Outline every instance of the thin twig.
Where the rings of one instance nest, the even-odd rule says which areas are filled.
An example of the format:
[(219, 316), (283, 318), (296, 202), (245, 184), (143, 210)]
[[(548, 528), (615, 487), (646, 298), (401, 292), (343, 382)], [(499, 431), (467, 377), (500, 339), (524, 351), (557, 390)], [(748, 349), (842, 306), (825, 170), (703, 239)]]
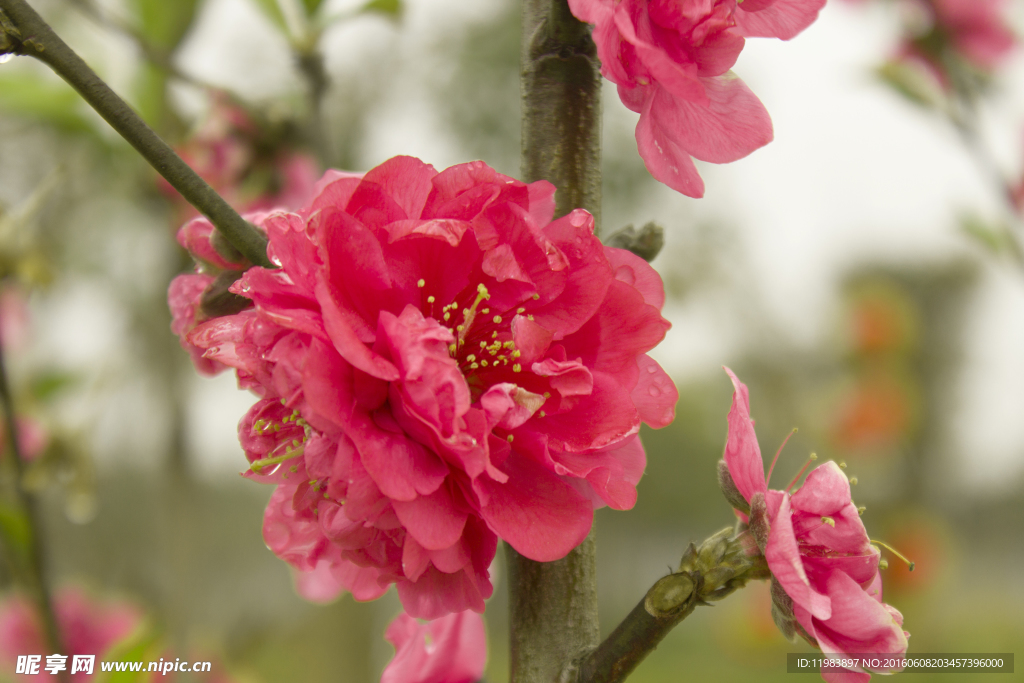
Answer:
[[(22, 484), (24, 470), (18, 435), (18, 430), (13, 401), (7, 376), (2, 340), (0, 340), (0, 400), (3, 404), (3, 416), (7, 442), (5, 452), (17, 504), (27, 525), (27, 547), (19, 549), (17, 540), (5, 533), (4, 541), (8, 548), (9, 559), (14, 563), (20, 555), (25, 566), (22, 576), (42, 622), (44, 637), (52, 654), (65, 652), (49, 589), (44, 567), (41, 528), (34, 501)], [(58, 674), (62, 683), (68, 683), (67, 671), (63, 671)]]
[(747, 554), (754, 544), (746, 533), (734, 534), (733, 528), (726, 528), (706, 540), (699, 549), (691, 543), (684, 554), (678, 570), (660, 579), (621, 623), (580, 665), (577, 683), (621, 683), (657, 646), (671, 630), (692, 613), (696, 608), (724, 598), (753, 579), (768, 578), (767, 568), (760, 554)]
[(71, 48), (67, 46), (24, 0), (0, 0), (0, 8), (20, 34), (13, 37), (9, 31), (4, 34), (13, 45), (9, 52), (35, 57), (49, 66), (66, 81), (188, 201), (199, 211), (208, 217), (225, 238), (253, 263), (266, 267), (274, 267), (266, 255), (267, 238), (244, 219), (173, 151)]

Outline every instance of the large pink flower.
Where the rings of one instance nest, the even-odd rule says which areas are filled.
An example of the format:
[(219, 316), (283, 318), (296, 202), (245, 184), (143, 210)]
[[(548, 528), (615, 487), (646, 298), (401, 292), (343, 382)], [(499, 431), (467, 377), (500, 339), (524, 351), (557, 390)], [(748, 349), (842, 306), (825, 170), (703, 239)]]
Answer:
[(280, 485), (268, 506), (263, 532), (270, 548), (300, 571), (299, 589), (310, 598), (329, 599), (344, 587), (360, 599), (376, 598), (393, 582), (409, 614), (426, 619), (471, 608), (479, 612), (492, 590), (487, 573), (499, 537), (535, 561), (561, 559), (589, 533), (594, 506), (632, 507), (646, 459), (637, 435), (641, 421), (660, 428), (672, 420), (677, 393), (670, 379), (646, 353), (661, 340), (670, 324), (659, 315), (665, 296), (660, 278), (648, 264), (627, 251), (602, 246), (593, 233), (593, 218), (581, 209), (552, 222), (554, 188), (546, 181), (525, 185), (476, 161), (439, 172), (415, 158), (395, 157), (361, 177), (332, 171), (319, 183), (316, 199), (298, 213), (272, 213), (264, 222), (277, 271), (251, 267), (232, 289), (255, 303), (254, 308), (201, 323), (186, 336), (208, 359), (236, 368), (241, 385), (262, 396), (240, 423), (240, 439), (252, 465), (248, 477)]
[[(723, 457), (733, 484), (747, 506), (751, 530), (766, 560), (774, 582), (785, 594), (773, 589), (775, 619), (787, 636), (796, 632), (827, 654), (906, 654), (908, 635), (902, 629), (902, 614), (882, 602), (879, 551), (871, 544), (852, 498), (849, 480), (836, 464), (830, 461), (814, 469), (795, 493), (768, 489), (759, 448), (750, 414), (748, 388), (727, 368), (735, 389), (732, 407), (728, 417), (729, 433)], [(870, 679), (865, 671), (825, 671), (822, 676), (831, 683), (848, 683)]]
[(395, 655), (382, 674), (381, 683), (475, 683), (481, 679), (486, 662), (486, 641), (483, 619), (471, 610), (447, 616), (422, 624), (406, 614), (399, 615), (388, 627), (384, 637), (396, 647)]
[[(133, 633), (142, 624), (142, 613), (132, 605), (121, 602), (100, 602), (92, 599), (79, 589), (70, 587), (58, 591), (54, 599), (54, 607), (64, 649), (61, 653), (68, 656), (67, 668), (70, 672), (73, 655), (96, 655), (98, 660), (113, 646)], [(12, 667), (7, 671), (13, 671), (15, 661), (19, 655), (43, 655), (42, 665), (46, 665), (45, 655), (55, 654), (49, 651), (39, 619), (33, 605), (21, 596), (8, 598), (0, 606), (0, 660)], [(85, 681), (92, 677), (80, 671), (71, 677), (73, 681)]]
[(624, 105), (641, 114), (636, 131), (639, 152), (654, 178), (690, 197), (703, 197), (704, 186), (691, 157), (718, 164), (735, 161), (773, 140), (771, 119), (758, 98), (730, 71), (744, 45), (744, 36), (792, 38), (814, 21), (825, 0), (674, 0), (569, 0), (570, 9), (579, 20), (596, 25), (593, 33), (604, 76), (616, 84)]

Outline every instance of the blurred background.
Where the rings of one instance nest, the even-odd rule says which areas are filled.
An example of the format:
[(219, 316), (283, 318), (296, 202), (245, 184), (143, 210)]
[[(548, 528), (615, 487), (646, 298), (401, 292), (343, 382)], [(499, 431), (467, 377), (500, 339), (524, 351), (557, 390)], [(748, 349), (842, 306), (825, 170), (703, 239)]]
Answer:
[[(597, 513), (602, 631), (610, 631), (686, 548), (734, 521), (716, 485), (715, 466), (724, 444), (732, 387), (720, 366), (729, 364), (749, 386), (762, 450), (771, 455), (794, 426), (800, 428), (781, 455), (774, 485), (784, 485), (813, 453), (845, 463), (869, 532), (916, 561), (913, 574), (893, 556), (884, 574), (886, 601), (903, 611), (912, 652), (1024, 652), (1024, 278), (1018, 186), (1024, 164), (1024, 51), (1008, 44), (992, 61), (971, 58), (920, 1), (830, 0), (817, 22), (791, 42), (751, 39), (735, 68), (774, 117), (775, 142), (726, 167), (697, 163), (709, 189), (701, 201), (678, 195), (648, 177), (632, 137), (636, 121), (607, 83), (604, 95), (604, 234), (653, 220), (664, 226), (666, 247), (653, 263), (666, 282), (672, 331), (654, 354), (676, 380), (681, 396), (673, 426), (643, 433), (649, 462), (634, 511)], [(121, 615), (107, 658), (213, 660), (213, 681), (376, 681), (393, 651), (381, 634), (400, 608), (393, 593), (374, 603), (309, 604), (296, 597), (287, 566), (264, 547), (261, 514), (272, 489), (239, 478), (245, 462), (236, 440), (236, 422), (253, 401), (229, 375), (199, 377), (168, 327), (167, 284), (192, 264), (173, 236), (192, 211), (64, 83), (41, 65), (19, 57), (0, 66), (0, 338), (20, 420), (26, 484), (37, 496), (50, 579), (95, 619)], [(291, 203), (326, 166), (363, 171), (396, 154), (412, 154), (440, 168), (479, 157), (506, 174), (518, 175), (518, 2), (502, 0), (31, 0), (58, 32), (228, 199), (241, 209)], [(810, 649), (786, 642), (772, 623), (767, 586), (753, 585), (682, 623), (632, 676), (638, 682), (785, 680), (785, 653)], [(488, 683), (507, 681), (506, 589), (500, 551), (488, 610)], [(14, 637), (12, 573), (0, 566), (0, 639)], [(1002, 2), (1006, 27), (1024, 30), (1024, 1)], [(953, 675), (916, 674), (920, 682)], [(0, 681), (15, 669), (3, 661)]]

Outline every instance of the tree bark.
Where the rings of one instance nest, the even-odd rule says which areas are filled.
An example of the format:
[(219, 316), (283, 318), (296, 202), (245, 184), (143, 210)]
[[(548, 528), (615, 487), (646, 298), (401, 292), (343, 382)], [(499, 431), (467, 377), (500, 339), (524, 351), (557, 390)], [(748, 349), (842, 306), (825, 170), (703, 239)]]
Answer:
[[(556, 218), (582, 207), (594, 215), (596, 227), (600, 225), (601, 180), (600, 165), (600, 82), (599, 66), (589, 27), (573, 18), (566, 0), (522, 0), (521, 90), (522, 94), (522, 179), (527, 182), (546, 180), (556, 185)], [(599, 639), (596, 587), (595, 544), (593, 533), (564, 559), (547, 563), (533, 562), (506, 545), (510, 592), (510, 683), (565, 683), (575, 679), (578, 663), (597, 646)]]

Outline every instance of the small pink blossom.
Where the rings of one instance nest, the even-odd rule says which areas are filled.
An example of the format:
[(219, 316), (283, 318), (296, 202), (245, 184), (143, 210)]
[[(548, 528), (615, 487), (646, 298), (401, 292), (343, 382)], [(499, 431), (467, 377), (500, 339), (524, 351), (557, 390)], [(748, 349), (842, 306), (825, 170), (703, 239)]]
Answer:
[(640, 114), (636, 135), (639, 152), (653, 177), (691, 198), (704, 196), (704, 185), (691, 158), (716, 163), (734, 162), (773, 140), (771, 119), (758, 98), (730, 71), (744, 45), (744, 35), (791, 39), (815, 20), (824, 0), (681, 0), (569, 0), (570, 9), (579, 20), (596, 25), (593, 33), (604, 76), (618, 85), (619, 96), (627, 107)]
[(239, 423), (240, 439), (251, 465), (246, 477), (278, 485), (265, 514), (264, 535), (269, 547), (299, 571), (298, 588), (310, 598), (327, 601), (346, 588), (359, 599), (378, 598), (393, 582), (408, 613), (422, 619), (482, 607), (492, 591), (488, 572), (499, 536), (532, 560), (561, 559), (588, 534), (594, 507), (631, 508), (646, 459), (637, 434), (641, 421), (658, 428), (672, 421), (677, 393), (671, 380), (647, 354), (670, 326), (659, 313), (665, 299), (661, 279), (647, 263), (627, 251), (604, 247), (593, 234), (593, 217), (579, 210), (552, 221), (554, 188), (544, 181), (525, 185), (476, 161), (439, 172), (415, 158), (395, 157), (362, 176), (330, 171), (317, 185), (317, 198), (297, 213), (273, 213), (264, 221), (276, 270), (251, 267), (231, 290), (253, 301), (253, 308), (200, 323), (185, 338), (203, 351), (203, 359), (234, 367), (241, 385), (262, 397)]
[(381, 683), (476, 683), (481, 679), (486, 661), (486, 639), (482, 617), (471, 610), (448, 615), (426, 623), (420, 623), (405, 613), (399, 615), (388, 627), (385, 638), (396, 647), (395, 655), (382, 674)]
[[(26, 461), (32, 461), (39, 457), (46, 449), (49, 444), (49, 434), (45, 427), (36, 419), (28, 416), (18, 415), (16, 421), (20, 457)], [(7, 446), (6, 423), (0, 419), (0, 458), (6, 450)]]
[[(749, 526), (766, 560), (774, 581), (786, 595), (775, 595), (777, 622), (787, 635), (795, 631), (826, 654), (906, 654), (908, 634), (902, 630), (902, 614), (882, 602), (879, 551), (871, 543), (851, 497), (850, 482), (840, 468), (832, 461), (813, 469), (796, 493), (768, 489), (761, 455), (750, 414), (748, 388), (726, 369), (735, 387), (733, 402), (728, 418), (729, 430), (724, 459), (733, 484), (749, 507)], [(863, 671), (825, 671), (821, 674), (828, 683), (867, 681), (871, 676)]]
[[(58, 591), (54, 598), (54, 607), (64, 650), (60, 653), (68, 656), (68, 671), (73, 655), (96, 655), (97, 661), (112, 647), (132, 634), (142, 624), (142, 613), (129, 603), (112, 601), (102, 602), (93, 599), (80, 589), (68, 587)], [(8, 671), (13, 671), (17, 656), (35, 654), (45, 656), (53, 653), (48, 647), (39, 618), (31, 602), (22, 596), (7, 598), (0, 606), (0, 658)], [(88, 680), (92, 677), (80, 671), (70, 678), (76, 682)]]
[[(176, 151), (205, 181), (240, 212), (262, 211), (277, 208), (296, 209), (309, 202), (319, 171), (318, 162), (308, 154), (288, 149), (279, 131), (270, 130), (240, 105), (223, 94), (215, 94), (208, 113), (197, 131)], [(161, 177), (157, 185), (168, 196), (177, 201), (179, 222), (195, 217), (199, 214)]]
[(929, 5), (932, 10), (936, 27), (947, 36), (953, 47), (969, 61), (979, 68), (989, 70), (996, 68), (1016, 45), (1016, 38), (1003, 15), (1004, 0), (930, 0)]

